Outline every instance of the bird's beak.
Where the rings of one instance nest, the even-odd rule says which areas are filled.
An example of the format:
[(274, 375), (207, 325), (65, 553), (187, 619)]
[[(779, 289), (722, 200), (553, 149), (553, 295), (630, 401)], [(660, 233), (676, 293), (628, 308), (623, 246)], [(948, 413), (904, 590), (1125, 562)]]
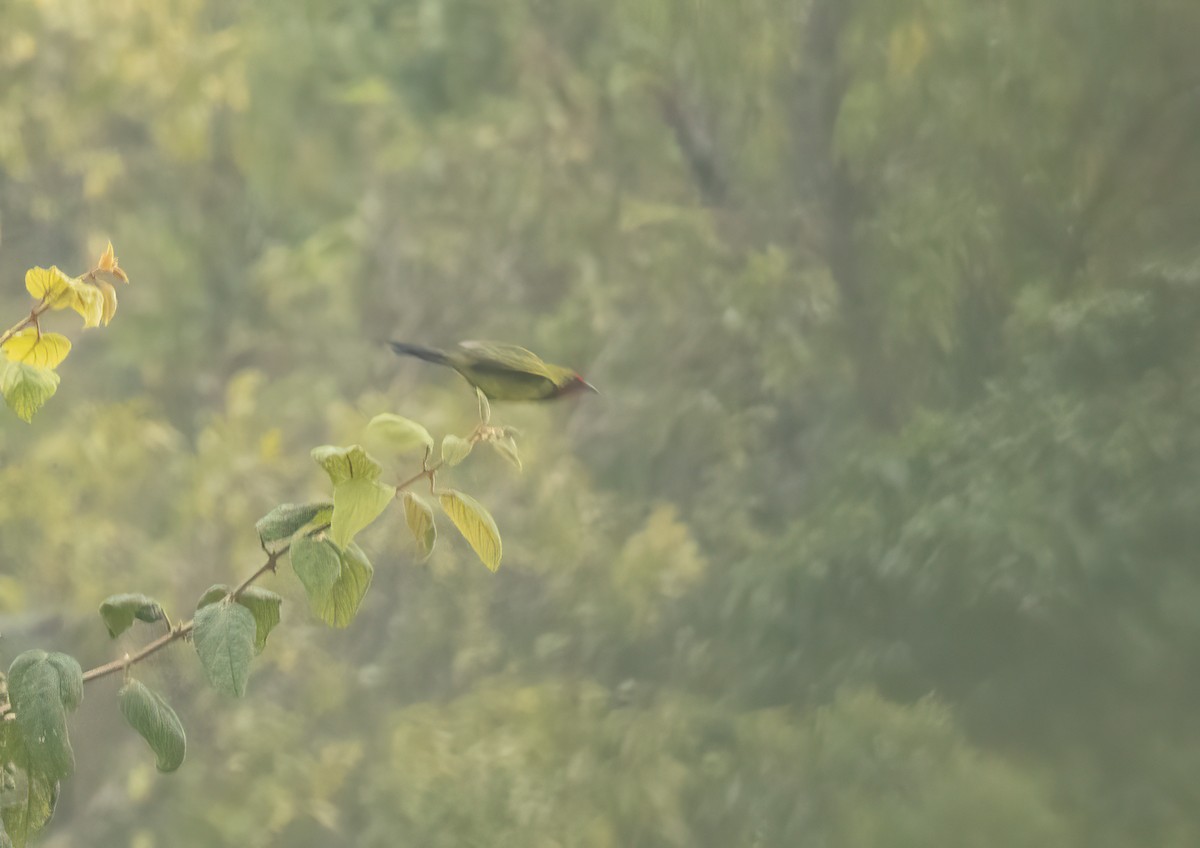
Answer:
[(587, 381), (580, 378), (579, 383), (581, 388), (585, 389), (591, 392), (596, 394), (600, 394), (599, 390), (594, 386)]

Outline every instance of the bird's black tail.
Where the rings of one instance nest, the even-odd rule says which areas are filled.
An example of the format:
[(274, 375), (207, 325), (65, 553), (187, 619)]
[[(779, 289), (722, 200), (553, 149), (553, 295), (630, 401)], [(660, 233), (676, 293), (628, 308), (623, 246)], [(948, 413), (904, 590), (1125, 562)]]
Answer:
[(440, 350), (420, 345), (410, 344), (390, 340), (389, 345), (398, 355), (409, 355), (426, 361), (444, 365), (448, 363), (448, 357), (446, 353)]

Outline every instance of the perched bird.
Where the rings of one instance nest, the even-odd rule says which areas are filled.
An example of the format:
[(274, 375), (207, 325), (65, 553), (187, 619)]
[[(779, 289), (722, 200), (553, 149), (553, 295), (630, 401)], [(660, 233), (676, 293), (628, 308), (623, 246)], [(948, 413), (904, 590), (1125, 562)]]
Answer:
[(390, 345), (397, 354), (413, 356), (426, 361), (448, 366), (459, 372), (470, 384), (478, 388), (491, 400), (550, 400), (580, 391), (598, 391), (577, 373), (564, 367), (547, 363), (530, 351), (516, 345), (479, 341), (463, 341), (448, 351), (417, 345), (391, 341)]

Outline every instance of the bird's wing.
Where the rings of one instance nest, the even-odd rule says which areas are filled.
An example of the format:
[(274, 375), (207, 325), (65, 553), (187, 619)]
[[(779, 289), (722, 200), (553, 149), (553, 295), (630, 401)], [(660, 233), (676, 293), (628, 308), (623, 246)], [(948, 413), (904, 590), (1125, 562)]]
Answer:
[(505, 343), (482, 341), (463, 341), (458, 346), (476, 358), (471, 367), (482, 370), (520, 371), (550, 378), (548, 366), (540, 357), (528, 350), (519, 346)]

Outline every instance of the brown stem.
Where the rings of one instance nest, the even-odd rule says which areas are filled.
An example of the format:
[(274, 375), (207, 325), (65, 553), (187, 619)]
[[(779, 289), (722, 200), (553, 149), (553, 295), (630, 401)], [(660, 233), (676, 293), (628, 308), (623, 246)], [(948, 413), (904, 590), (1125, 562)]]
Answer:
[(88, 670), (84, 673), (83, 678), (84, 683), (122, 671), (166, 647), (173, 642), (184, 637), (193, 630), (194, 622), (190, 620), (179, 624), (170, 632), (151, 642), (135, 653), (122, 658)]
[(274, 573), (277, 567), (278, 559), (282, 556), (290, 549), (290, 544), (277, 551), (269, 552), (267, 561), (257, 570), (240, 583), (230, 594), (232, 598), (236, 600), (249, 586), (262, 576), (268, 572)]
[(439, 460), (438, 462), (396, 485), (397, 496), (402, 491), (406, 489), (414, 483), (423, 478), (427, 478), (432, 479), (437, 470), (444, 465), (444, 460)]
[(31, 310), (28, 316), (27, 316), (4, 332), (0, 337), (0, 345), (2, 345), (19, 332), (30, 325), (37, 325), (39, 317), (50, 308), (49, 303), (43, 300)]

